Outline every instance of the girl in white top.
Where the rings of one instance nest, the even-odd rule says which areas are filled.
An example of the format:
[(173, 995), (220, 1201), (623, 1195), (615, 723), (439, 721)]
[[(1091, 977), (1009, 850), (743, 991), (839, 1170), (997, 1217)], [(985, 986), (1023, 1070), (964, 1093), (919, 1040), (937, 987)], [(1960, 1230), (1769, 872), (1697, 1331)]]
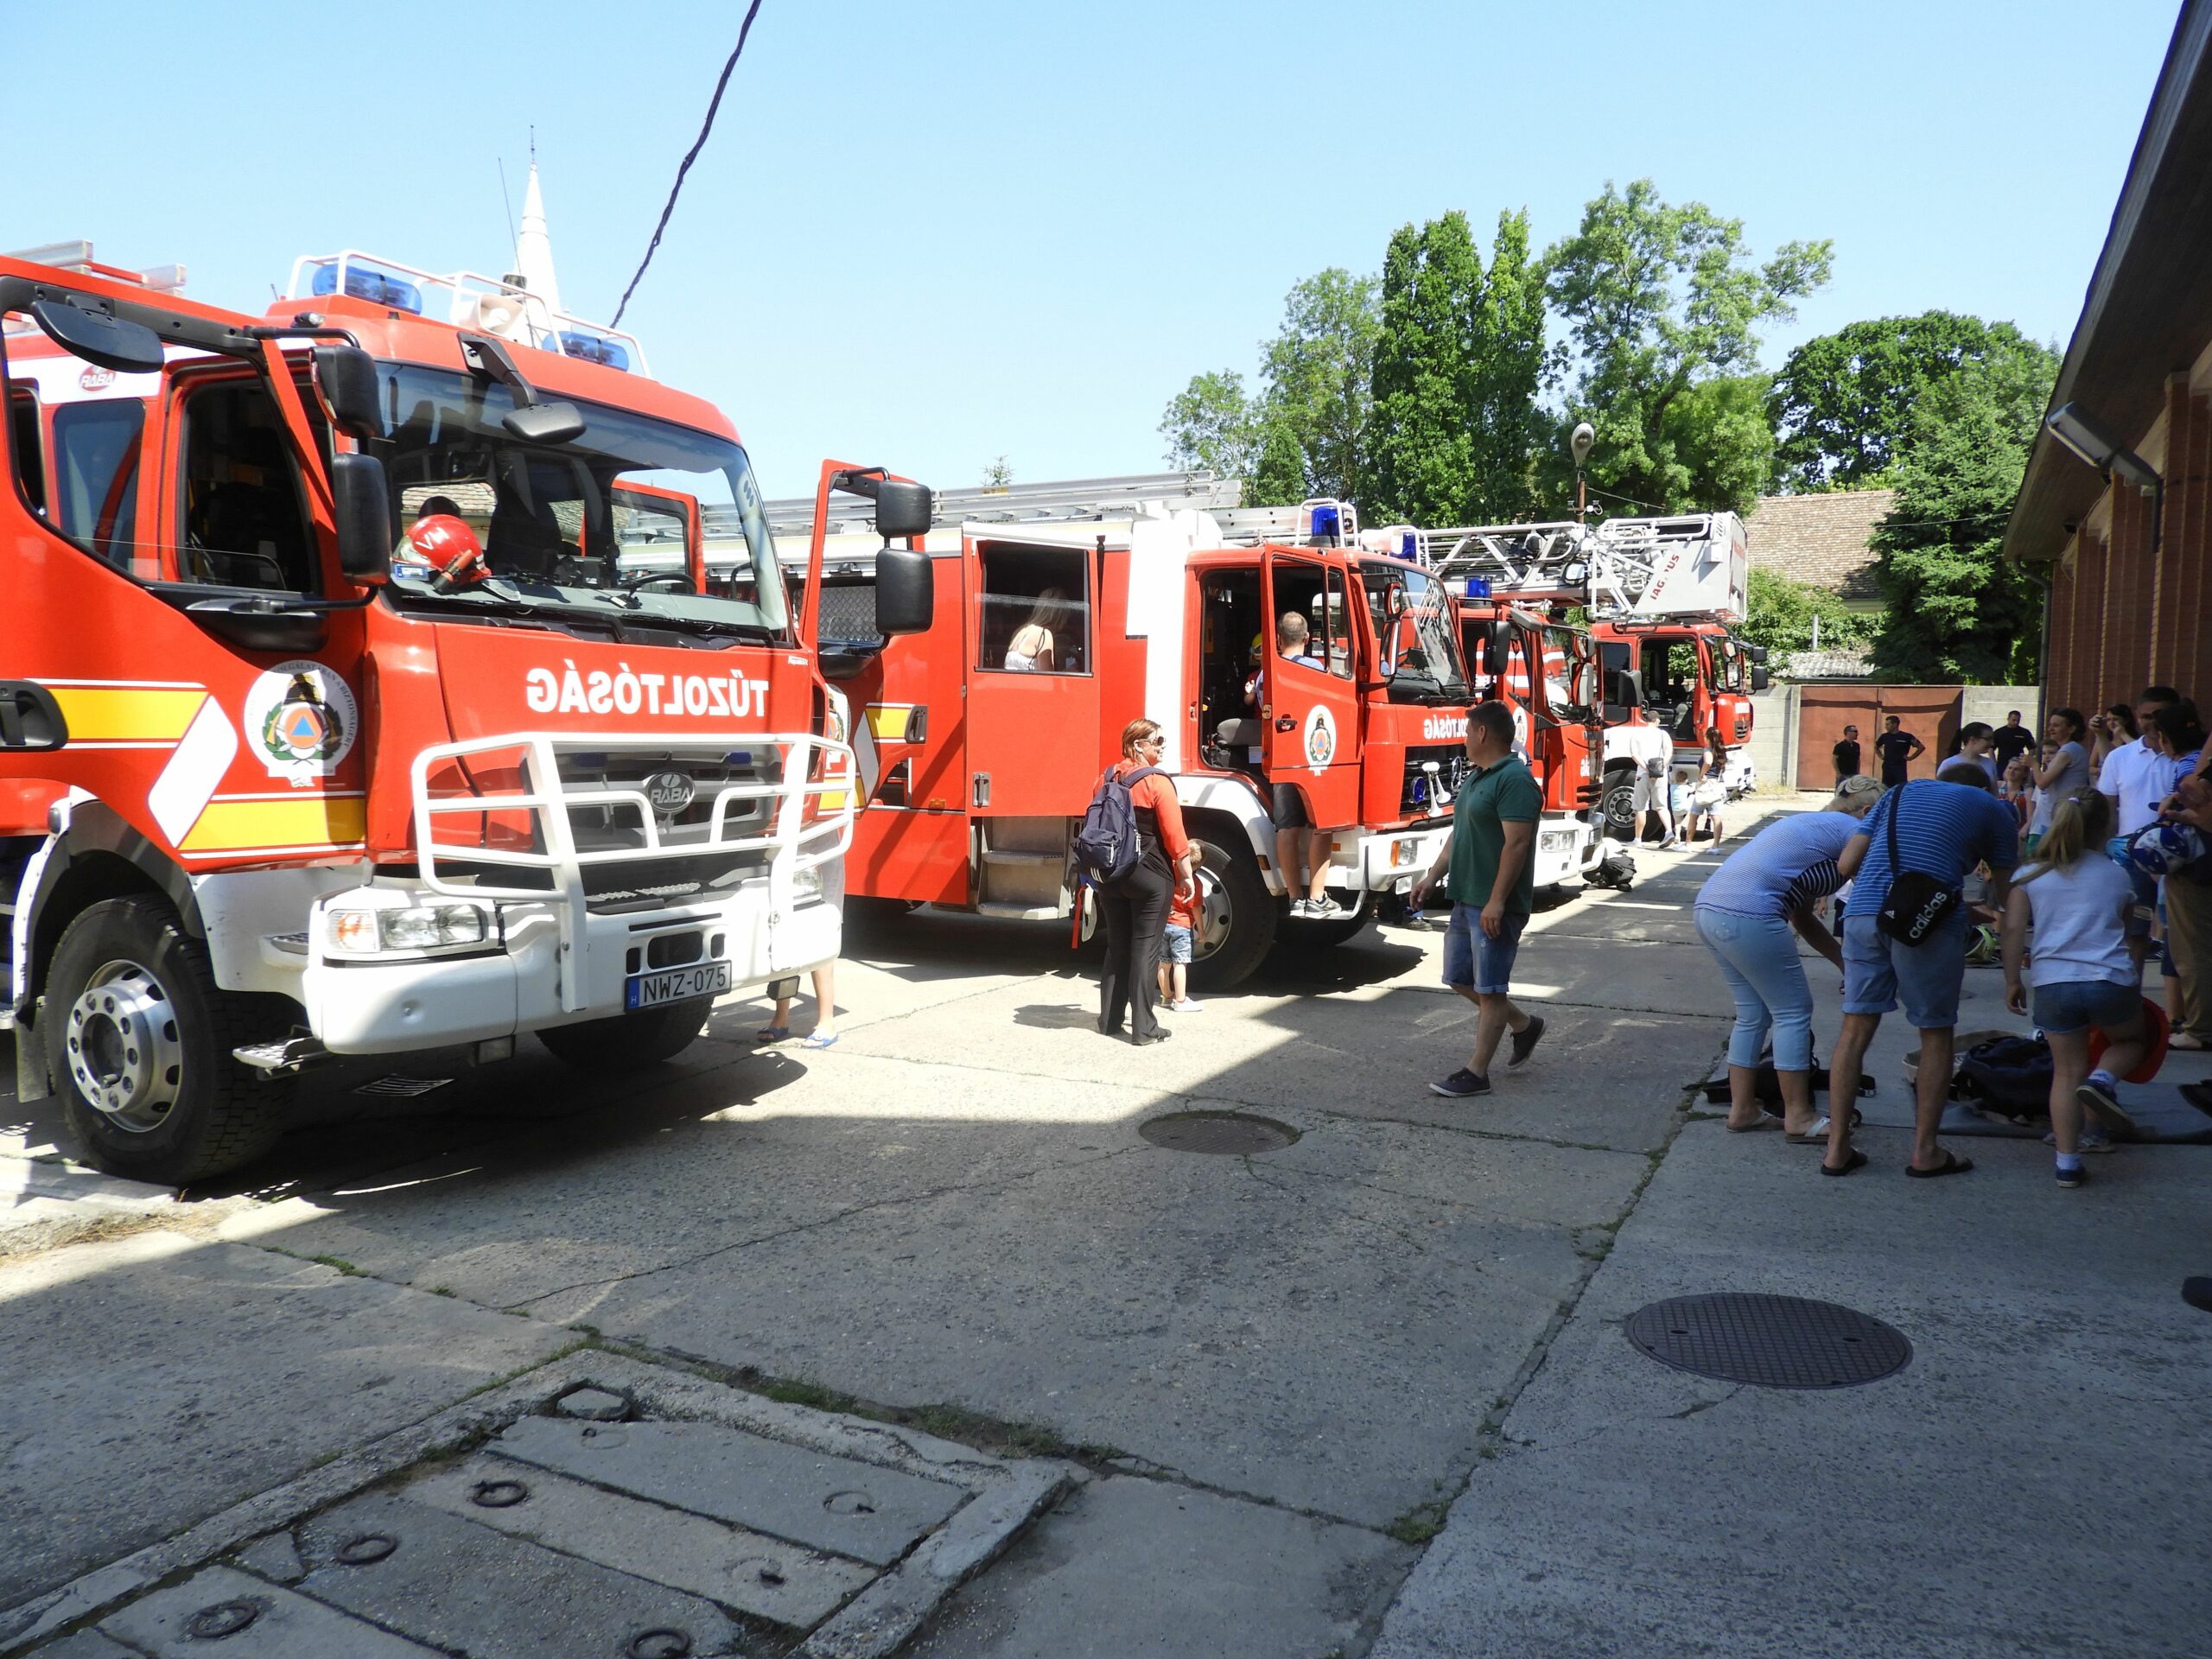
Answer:
[[(2001, 937), (2008, 1007), (2017, 1014), (2029, 1013), (2028, 988), (2034, 990), (2033, 1018), (2049, 1043), (2054, 1063), (2050, 1104), (2060, 1186), (2082, 1185), (2082, 1108), (2125, 1132), (2133, 1126), (2116, 1097), (2117, 1078), (2138, 1066), (2146, 1050), (2138, 969), (2127, 946), (2126, 923), (2135, 897), (2127, 875), (2102, 852), (2113, 823), (2110, 802), (2094, 789), (2084, 788), (2054, 803), (2034, 861), (2022, 870), (2008, 897)], [(2088, 1066), (2090, 1028), (2103, 1030), (2109, 1045), (2095, 1071)]]
[(1027, 622), (1014, 636), (1004, 656), (1003, 667), (1009, 671), (1050, 672), (1056, 671), (1053, 626), (1062, 622), (1067, 609), (1065, 590), (1055, 586), (1044, 588)]

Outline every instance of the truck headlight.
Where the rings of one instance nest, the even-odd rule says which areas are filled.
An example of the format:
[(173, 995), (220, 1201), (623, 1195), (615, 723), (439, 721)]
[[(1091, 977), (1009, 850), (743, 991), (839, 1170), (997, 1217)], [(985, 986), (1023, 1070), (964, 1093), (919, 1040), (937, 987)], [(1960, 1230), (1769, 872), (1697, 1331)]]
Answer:
[(479, 906), (465, 904), (441, 904), (379, 909), (357, 908), (334, 909), (327, 914), (327, 939), (332, 951), (350, 956), (371, 956), (383, 952), (409, 952), (483, 944), (490, 935), (486, 915)]

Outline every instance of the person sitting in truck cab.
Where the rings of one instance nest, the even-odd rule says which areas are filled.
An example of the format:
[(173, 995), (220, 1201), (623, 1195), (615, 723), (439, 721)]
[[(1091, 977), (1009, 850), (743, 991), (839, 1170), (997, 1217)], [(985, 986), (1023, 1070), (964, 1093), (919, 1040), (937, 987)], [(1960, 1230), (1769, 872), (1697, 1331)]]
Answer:
[(1003, 657), (1003, 668), (1013, 672), (1054, 672), (1060, 667), (1055, 658), (1054, 626), (1066, 626), (1067, 607), (1065, 590), (1057, 586), (1048, 586), (1042, 590), (1027, 621), (1014, 634)]

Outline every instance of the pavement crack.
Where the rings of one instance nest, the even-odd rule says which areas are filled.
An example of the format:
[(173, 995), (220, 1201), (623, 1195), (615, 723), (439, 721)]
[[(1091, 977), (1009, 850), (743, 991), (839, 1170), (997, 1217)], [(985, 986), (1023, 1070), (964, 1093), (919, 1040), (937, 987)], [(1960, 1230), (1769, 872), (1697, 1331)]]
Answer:
[(1683, 1421), (1712, 1409), (1733, 1399), (1741, 1393), (1745, 1384), (1738, 1384), (1719, 1397), (1698, 1402), (1681, 1410), (1669, 1414), (1669, 1421)]

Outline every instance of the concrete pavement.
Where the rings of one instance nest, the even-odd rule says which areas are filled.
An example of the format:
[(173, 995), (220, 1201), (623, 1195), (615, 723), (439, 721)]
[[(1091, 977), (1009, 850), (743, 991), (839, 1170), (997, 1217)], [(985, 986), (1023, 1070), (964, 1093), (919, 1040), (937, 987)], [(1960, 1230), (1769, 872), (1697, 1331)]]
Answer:
[[(729, 1007), (676, 1065), (610, 1083), (582, 1081), (538, 1051), (483, 1072), (412, 1065), (448, 1082), (412, 1101), (371, 1100), (332, 1077), (271, 1160), (219, 1192), (146, 1205), (142, 1237), (0, 1261), (0, 1478), (73, 1518), (18, 1578), (35, 1589), (366, 1435), (581, 1340), (816, 1404), (855, 1403), (990, 1449), (1077, 1456), (1090, 1482), (950, 1603), (919, 1649), (941, 1657), (1084, 1652), (1302, 1655), (1472, 1652), (1919, 1651), (1904, 1614), (1853, 1648), (1850, 1590), (1878, 1577), (1817, 1565), (1851, 1551), (1930, 1601), (1929, 1630), (2015, 1641), (2046, 1626), (2091, 1644), (2125, 1594), (2069, 1596), (2024, 1534), (2018, 1507), (2078, 1482), (2170, 1503), (2171, 1530), (2118, 1497), (2082, 1500), (2061, 1539), (2133, 1560), (2202, 1533), (2201, 1332), (2170, 1289), (2207, 1212), (2195, 1147), (2121, 1154), (2108, 1181), (2075, 1196), (2050, 1192), (2040, 1147), (2006, 1147), (1965, 1181), (1907, 1186), (1890, 1151), (1852, 1182), (1821, 1182), (1815, 1152), (1684, 1120), (1684, 1090), (1719, 1054), (1727, 1007), (1686, 907), (1713, 855), (1642, 855), (1645, 877), (1630, 894), (1591, 894), (1535, 918), (1518, 976), (1551, 1028), (1529, 1067), (1477, 1104), (1440, 1101), (1424, 1086), (1463, 1059), (1472, 1014), (1437, 984), (1436, 935), (1374, 929), (1176, 1020), (1173, 1042), (1137, 1052), (1089, 1031), (1093, 988), (1052, 930), (924, 915), (856, 931), (838, 981), (845, 1039), (827, 1052), (752, 1048), (760, 1008)], [(1617, 1324), (1644, 1300), (1700, 1289), (1796, 1289), (1891, 1319), (1921, 1350), (1902, 1376), (1859, 1390), (1782, 1397), (1698, 1383), (1630, 1350)], [(178, 1432), (116, 1441), (113, 1463), (169, 1506), (25, 1463), (38, 1447), (76, 1443), (52, 1380), (153, 1328), (129, 1390), (137, 1416)], [(223, 1459), (230, 1484), (193, 1484), (194, 1425), (230, 1368), (268, 1373), (252, 1410), (303, 1426)], [(1179, 1154), (1135, 1133), (1149, 1117), (1195, 1109), (1256, 1111), (1298, 1133), (1294, 1145), (1249, 1157)], [(1951, 1495), (1940, 1545), (1972, 1570), (1931, 1598), (1911, 1543), (1885, 1544), (1898, 1496)], [(2027, 1332), (2058, 1334), (2096, 1433), (2081, 1447)], [(394, 1328), (368, 1342), (285, 1300), (330, 1294), (327, 1278)], [(2118, 1251), (2128, 1268), (2055, 1303), (2044, 1288)], [(2171, 1324), (2131, 1336), (2126, 1310), (2164, 1282)], [(1943, 1460), (1897, 1488), (1878, 1472), (1934, 1445)], [(1888, 1090), (1908, 1039), (1885, 1030), (1872, 1064)], [(14, 1113), (14, 1151), (48, 1147), (38, 1113)], [(2133, 1448), (2162, 1431), (2166, 1463), (2144, 1470)], [(2183, 1592), (2172, 1571), (2110, 1580)], [(2137, 1619), (2145, 1642), (2185, 1627)]]

